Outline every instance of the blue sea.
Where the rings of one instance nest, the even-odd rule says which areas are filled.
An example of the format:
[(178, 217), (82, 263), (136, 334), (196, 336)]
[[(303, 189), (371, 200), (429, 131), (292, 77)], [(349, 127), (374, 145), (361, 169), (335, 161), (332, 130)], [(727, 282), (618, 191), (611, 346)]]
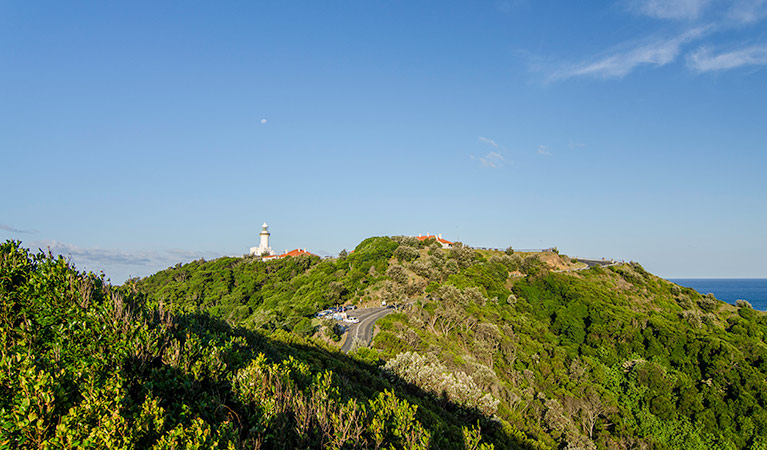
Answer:
[(728, 279), (668, 279), (670, 281), (683, 286), (692, 288), (702, 294), (713, 293), (717, 299), (733, 304), (738, 299), (743, 299), (749, 301), (756, 310), (767, 311), (767, 279), (759, 278), (738, 279), (730, 278)]

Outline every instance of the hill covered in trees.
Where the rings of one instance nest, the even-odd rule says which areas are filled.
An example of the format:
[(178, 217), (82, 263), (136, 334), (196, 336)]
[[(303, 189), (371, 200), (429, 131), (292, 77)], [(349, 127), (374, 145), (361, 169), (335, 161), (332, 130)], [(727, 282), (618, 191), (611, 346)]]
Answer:
[[(113, 288), (94, 275), (75, 272), (62, 258), (30, 254), (13, 242), (3, 244), (0, 254), (0, 319), (2, 323), (0, 390), (0, 447), (66, 446), (172, 448), (195, 443), (201, 447), (326, 448), (514, 448), (624, 449), (639, 448), (767, 448), (767, 345), (767, 317), (744, 304), (735, 307), (655, 277), (635, 263), (583, 270), (558, 253), (527, 254), (469, 249), (459, 245), (448, 251), (431, 242), (402, 237), (365, 239), (352, 253), (327, 260), (306, 256), (266, 262), (245, 257), (191, 262)], [(404, 306), (378, 322), (379, 331), (371, 344), (344, 355), (338, 351), (338, 330), (311, 319), (314, 312), (334, 304), (378, 305), (382, 299)]]

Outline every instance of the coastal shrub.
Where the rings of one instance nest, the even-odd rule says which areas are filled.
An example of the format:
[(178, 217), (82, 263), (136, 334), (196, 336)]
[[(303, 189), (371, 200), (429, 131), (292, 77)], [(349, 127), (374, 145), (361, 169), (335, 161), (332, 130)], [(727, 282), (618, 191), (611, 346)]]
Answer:
[(711, 292), (701, 297), (698, 303), (701, 309), (706, 312), (712, 312), (719, 308), (719, 302)]
[(544, 263), (540, 259), (537, 255), (529, 255), (523, 259), (520, 265), (520, 269), (524, 274), (531, 275), (536, 275), (540, 273), (545, 267)]
[(472, 377), (461, 371), (451, 372), (433, 356), (422, 356), (414, 352), (405, 352), (399, 354), (384, 365), (383, 370), (419, 387), (437, 397), (445, 396), (449, 400), (468, 408), (474, 408), (485, 414), (490, 415), (496, 412), (499, 401), (490, 394), (482, 391)]
[(432, 278), (435, 274), (431, 266), (427, 260), (423, 259), (420, 259), (412, 263), (409, 267), (412, 271), (419, 276), (428, 279)]
[(448, 253), (449, 257), (452, 261), (455, 261), (459, 268), (466, 268), (470, 266), (477, 260), (477, 256), (476, 251), (466, 246), (459, 242), (455, 242)]
[(408, 275), (406, 269), (402, 266), (397, 264), (393, 264), (388, 267), (386, 274), (390, 279), (396, 283), (401, 284), (406, 284), (408, 280)]
[(689, 297), (685, 295), (686, 296), (682, 296), (675, 298), (675, 300), (680, 307), (684, 309), (689, 309), (693, 307), (694, 303)]
[(417, 248), (407, 245), (402, 244), (394, 251), (393, 256), (401, 262), (407, 262), (412, 261), (418, 258), (420, 254)]
[(753, 309), (753, 308), (750, 302), (747, 301), (742, 299), (737, 299), (735, 302), (736, 307), (740, 308), (744, 308)]
[[(292, 333), (277, 329), (274, 341), (232, 326), (210, 315), (195, 313), (175, 315), (162, 307), (152, 308), (133, 289), (108, 286), (98, 276), (76, 272), (64, 258), (30, 254), (13, 241), (0, 246), (0, 448), (191, 448), (405, 448), (423, 450), (429, 448), (432, 433), (418, 418), (424, 417), (431, 428), (458, 437), (462, 429), (433, 401), (422, 414), (418, 406), (394, 393), (386, 379), (376, 375), (361, 361), (330, 354)], [(321, 367), (327, 363), (343, 372), (343, 391), (334, 372)], [(367, 350), (364, 357), (372, 361), (375, 350)], [(440, 446), (458, 449), (463, 445), (456, 439), (456, 444)]]

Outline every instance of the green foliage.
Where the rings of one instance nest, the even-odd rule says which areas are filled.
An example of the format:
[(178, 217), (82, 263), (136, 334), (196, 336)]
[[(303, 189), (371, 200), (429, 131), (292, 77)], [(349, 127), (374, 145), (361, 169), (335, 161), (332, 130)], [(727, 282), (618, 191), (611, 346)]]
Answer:
[[(325, 260), (303, 257), (264, 262), (251, 258), (223, 258), (180, 265), (118, 288), (107, 286), (100, 277), (74, 272), (63, 259), (29, 254), (12, 242), (2, 245), (0, 264), (0, 447), (201, 448), (493, 448), (633, 448), (764, 448), (767, 429), (767, 316), (743, 303), (734, 307), (653, 276), (637, 263), (555, 273), (538, 255), (474, 250), (457, 244), (451, 251), (407, 237), (366, 239), (345, 257)], [(340, 342), (338, 324), (316, 328), (309, 316), (318, 310), (337, 303), (373, 301), (379, 298), (400, 302), (405, 309), (377, 321), (379, 331), (370, 347), (358, 347), (345, 358), (317, 335)]]
[[(528, 256), (522, 268), (529, 276), (516, 279), (506, 298), (499, 294), (510, 286), (501, 269), (493, 270), (493, 264), (505, 265), (495, 256), (485, 261), (476, 261), (445, 280), (457, 288), (435, 283), (429, 286), (430, 297), (405, 316), (391, 316), (381, 322), (382, 333), (373, 343), (387, 355), (387, 367), (404, 379), (434, 393), (440, 373), (469, 373), (476, 384), (499, 400), (496, 413), (526, 436), (537, 435), (537, 445), (579, 448), (622, 448), (640, 444), (648, 448), (747, 448), (767, 431), (767, 398), (764, 394), (767, 356), (763, 341), (767, 327), (765, 314), (741, 306), (736, 315), (692, 291), (681, 289), (648, 273), (637, 263), (569, 273), (550, 273), (536, 256)], [(515, 301), (462, 302), (462, 290), (470, 288), (499, 293), (496, 297)], [(414, 354), (439, 356), (439, 361), (413, 361)], [(680, 298), (688, 299), (693, 309), (683, 310), (677, 305)]]
[(704, 311), (708, 312), (712, 312), (716, 310), (719, 306), (719, 301), (715, 298), (713, 294), (707, 294), (699, 299), (699, 304), (700, 308)]
[(462, 431), (464, 439), (464, 445), (467, 450), (494, 450), (494, 446), (491, 444), (481, 443), (481, 430), (479, 426), (472, 426), (472, 428), (462, 427)]
[[(366, 358), (346, 358), (296, 334), (278, 330), (269, 338), (232, 326), (205, 313), (170, 313), (166, 304), (133, 292), (132, 286), (117, 288), (104, 284), (100, 277), (76, 272), (63, 258), (30, 254), (13, 241), (0, 246), (0, 448), (200, 448), (323, 448), (336, 449), (359, 448), (429, 448), (434, 429), (448, 435), (460, 435), (460, 423), (449, 414), (447, 406), (396, 390), (371, 363), (375, 351), (367, 348)], [(299, 320), (294, 328), (298, 331), (311, 325)], [(462, 448), (458, 442), (454, 445), (440, 441), (443, 448)], [(292, 264), (277, 267), (281, 270), (292, 270)]]
[(295, 330), (300, 334), (307, 335), (309, 331), (305, 321), (301, 320), (324, 308), (360, 298), (367, 289), (384, 281), (389, 261), (399, 244), (390, 238), (378, 237), (365, 240), (352, 252), (336, 259), (322, 260), (316, 257), (303, 255), (264, 262), (257, 258), (220, 258), (209, 262), (197, 261), (173, 267), (141, 280), (131, 280), (125, 285), (142, 293), (150, 304), (157, 306), (161, 301), (174, 312), (207, 312), (232, 324), (245, 326), (252, 329), (273, 330), (278, 329)]
[(401, 262), (413, 261), (419, 257), (419, 253), (418, 248), (412, 246), (406, 245), (401, 245), (394, 251), (393, 256)]

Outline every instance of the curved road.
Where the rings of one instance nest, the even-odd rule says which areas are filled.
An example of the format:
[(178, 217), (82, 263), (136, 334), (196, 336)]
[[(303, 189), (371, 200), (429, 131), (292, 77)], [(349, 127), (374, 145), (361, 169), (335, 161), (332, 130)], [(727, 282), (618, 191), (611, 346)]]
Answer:
[(375, 307), (373, 308), (361, 308), (348, 313), (360, 319), (359, 323), (350, 325), (347, 331), (345, 340), (341, 348), (342, 352), (350, 352), (352, 345), (355, 338), (360, 339), (365, 345), (369, 344), (372, 338), (373, 327), (376, 320), (396, 310), (383, 307)]

